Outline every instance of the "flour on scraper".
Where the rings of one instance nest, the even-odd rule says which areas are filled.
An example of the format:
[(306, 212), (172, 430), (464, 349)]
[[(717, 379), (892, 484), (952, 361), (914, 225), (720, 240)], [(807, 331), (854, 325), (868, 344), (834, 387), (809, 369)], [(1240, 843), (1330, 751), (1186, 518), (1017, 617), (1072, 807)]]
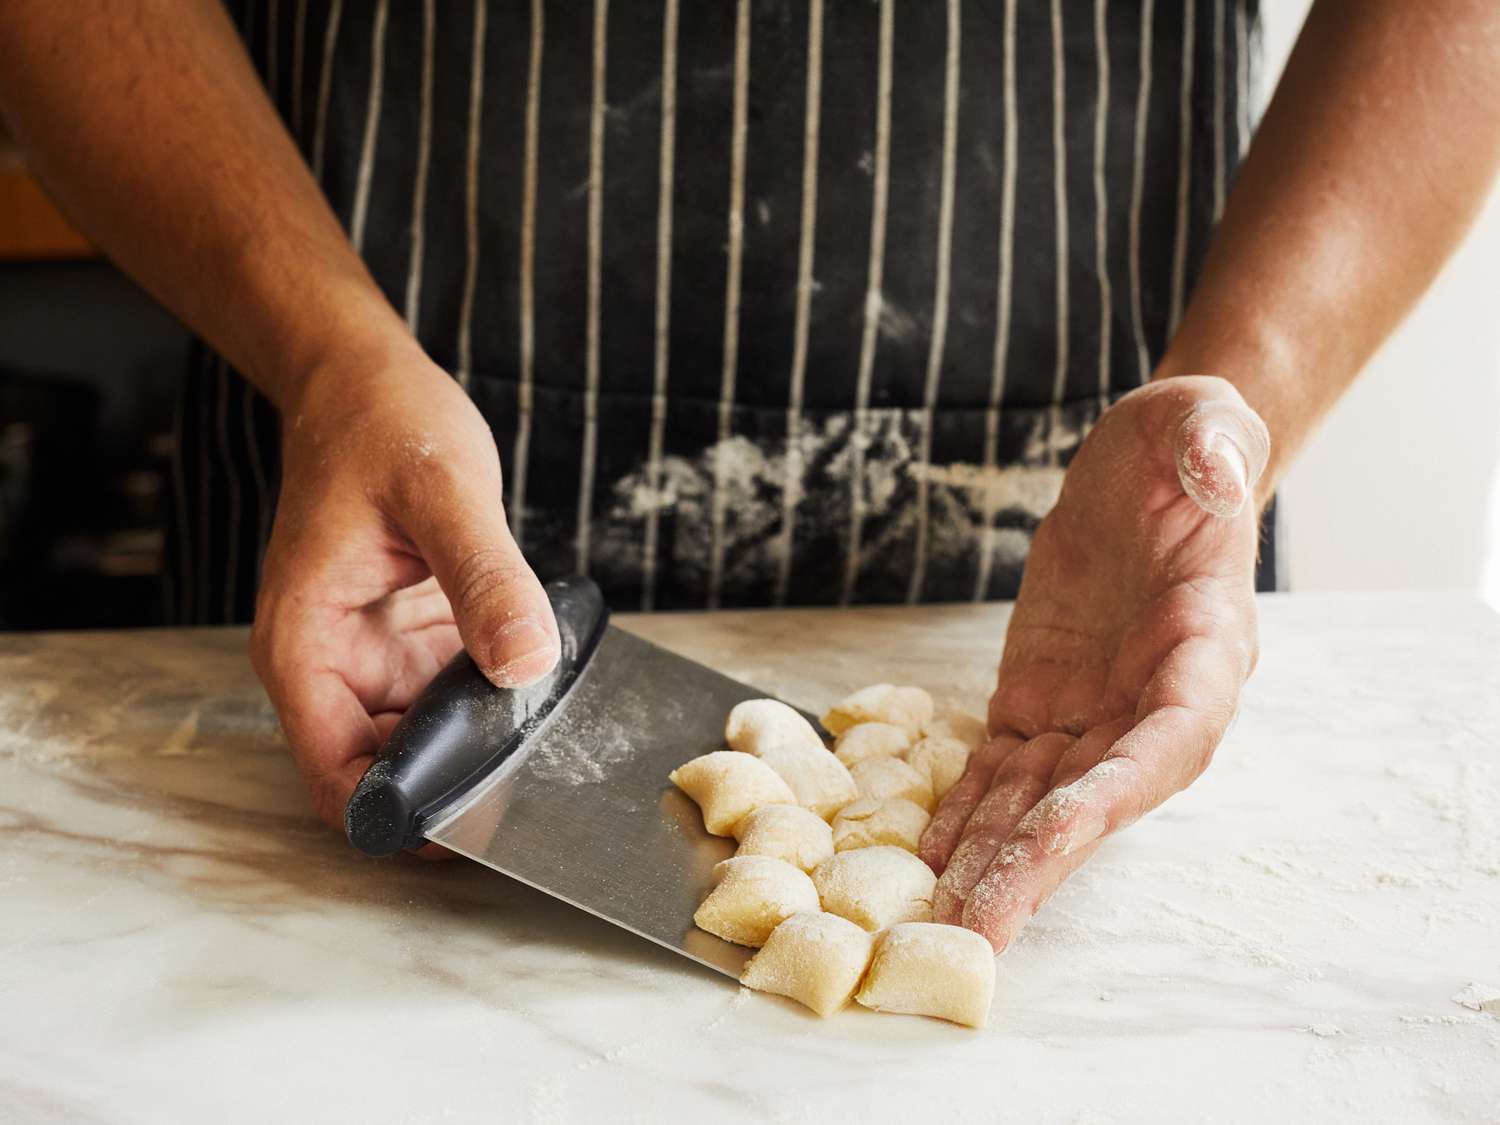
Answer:
[(785, 996), (800, 1002), (824, 1018), (843, 1008), (857, 989), (871, 960), (875, 938), (857, 925), (832, 913), (799, 913), (783, 921), (747, 965), (740, 980), (746, 987)]
[(962, 927), (930, 923), (901, 923), (893, 926), (880, 938), (870, 970), (856, 998), (860, 1004), (878, 1011), (932, 1016), (975, 1027), (984, 1027), (993, 996), (995, 973), (994, 952), (986, 938)]
[(699, 928), (731, 942), (754, 947), (762, 946), (776, 927), (793, 914), (820, 909), (817, 890), (807, 874), (784, 861), (764, 856), (742, 856), (722, 860), (713, 870), (718, 883), (693, 916)]

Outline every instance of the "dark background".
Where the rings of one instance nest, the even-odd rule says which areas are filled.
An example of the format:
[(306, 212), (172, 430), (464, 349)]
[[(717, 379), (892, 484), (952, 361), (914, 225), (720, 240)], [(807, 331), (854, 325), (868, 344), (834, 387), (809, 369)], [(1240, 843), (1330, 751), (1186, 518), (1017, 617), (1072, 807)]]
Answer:
[(171, 495), (171, 441), (175, 405), (189, 339), (184, 329), (114, 268), (96, 259), (46, 262), (0, 262), (0, 630), (161, 625), (164, 615), (160, 572), (163, 498)]

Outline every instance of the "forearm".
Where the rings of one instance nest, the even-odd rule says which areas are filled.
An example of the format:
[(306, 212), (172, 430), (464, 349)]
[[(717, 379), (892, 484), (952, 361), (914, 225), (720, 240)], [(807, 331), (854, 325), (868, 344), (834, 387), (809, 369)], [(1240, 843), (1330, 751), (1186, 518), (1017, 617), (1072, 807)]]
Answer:
[(72, 220), (139, 282), (246, 374), (284, 410), (295, 404), (309, 375), (333, 361), (380, 363), (418, 347), (365, 270), (269, 102), (220, 0), (94, 0), (83, 19), (77, 6), (46, 0), (9, 0), (0, 6), (0, 108), (35, 169)]
[(1266, 421), (1272, 436), (1271, 461), (1257, 491), (1264, 503), (1312, 430), (1418, 298), (1472, 223), (1500, 161), (1500, 7), (1490, 0), (1319, 0), (1311, 12), (1286, 71), (1237, 178), (1193, 296), (1156, 376), (1211, 372), (1229, 378)]

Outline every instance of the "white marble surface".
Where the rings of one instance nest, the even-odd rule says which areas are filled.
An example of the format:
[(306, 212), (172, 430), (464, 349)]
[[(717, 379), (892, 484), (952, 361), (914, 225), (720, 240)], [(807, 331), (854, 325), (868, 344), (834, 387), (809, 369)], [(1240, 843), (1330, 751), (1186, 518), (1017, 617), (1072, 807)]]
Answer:
[[(312, 820), (234, 631), (0, 637), (0, 1121), (651, 1121), (998, 1120), (1081, 1121), (1500, 1120), (1500, 1017), (1451, 1000), (1472, 981), (1500, 986), (1500, 618), (1457, 596), (1291, 596), (1263, 600), (1263, 658), (1238, 722), (1202, 781), (1112, 843), (1055, 897), (1003, 959), (990, 1028), (976, 1033), (921, 1019), (850, 1011), (823, 1023), (784, 1001), (743, 993), (717, 975), (474, 865), (366, 861)], [(1004, 607), (659, 617), (631, 623), (640, 632), (809, 706), (876, 678), (908, 679), (975, 705), (983, 698), (1005, 620)]]

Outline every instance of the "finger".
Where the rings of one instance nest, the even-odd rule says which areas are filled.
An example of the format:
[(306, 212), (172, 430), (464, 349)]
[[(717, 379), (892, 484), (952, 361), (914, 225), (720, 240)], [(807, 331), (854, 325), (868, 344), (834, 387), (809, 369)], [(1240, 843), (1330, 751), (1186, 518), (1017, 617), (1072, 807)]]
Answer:
[(1096, 841), (1064, 857), (1038, 857), (1023, 845), (1007, 844), (992, 869), (975, 888), (965, 906), (960, 923), (987, 938), (997, 954), (1004, 951), (1017, 934), (1064, 880), (1080, 867), (1098, 850), (1100, 843)]
[[(371, 720), (381, 744), (388, 740), (392, 731), (402, 717), (403, 711), (386, 711), (372, 715)], [(437, 843), (429, 843), (411, 853), (424, 860), (445, 860), (456, 858), (457, 854)]]
[(1153, 708), (1137, 722), (1121, 721), (1101, 729), (1059, 761), (1052, 788), (1017, 828), (1017, 836), (1031, 836), (1046, 854), (1064, 856), (1110, 832), (1127, 826), (1192, 782), (1207, 765), (1233, 714), (1235, 696), (1242, 681), (1232, 650), (1216, 639), (1195, 637), (1183, 642), (1167, 657), (1145, 691), (1142, 705)]
[(1258, 655), (1256, 612), (1253, 600), (1247, 599), (1242, 620), (1222, 622), (1213, 632), (1198, 633), (1184, 639), (1165, 656), (1143, 689), (1137, 711), (1138, 719), (1160, 708), (1181, 708), (1198, 714), (1222, 735), (1236, 707), (1240, 690), (1254, 668)]
[[(1058, 759), (1058, 778), (1064, 778), (1081, 764), (1087, 767), (1074, 779), (1052, 789), (1021, 818), (966, 897), (958, 919), (1002, 950), (1046, 898), (1097, 848), (1103, 837), (1132, 823), (1192, 781), (1205, 767), (1231, 719), (1239, 687), (1249, 670), (1242, 650), (1217, 638), (1196, 635), (1170, 652), (1143, 693), (1142, 708), (1153, 708), (1124, 731), (1091, 767), (1085, 764), (1098, 747), (1080, 743)], [(945, 902), (945, 913), (951, 916), (951, 904)]]
[(374, 722), (339, 675), (330, 671), (314, 671), (295, 666), (284, 666), (284, 670), (267, 677), (267, 689), (294, 759), (304, 777), (318, 817), (342, 832), (344, 823), (344, 811), (352, 791), (372, 761), (382, 739)]
[(1179, 479), (1185, 492), (1204, 510), (1215, 516), (1233, 518), (1253, 496), (1254, 487), (1265, 470), (1270, 450), (1269, 432), (1260, 417), (1237, 396), (1197, 402), (1185, 415), (1174, 433), (1173, 450)]
[(372, 614), (378, 617), (383, 625), (392, 633), (409, 633), (443, 625), (452, 625), (454, 621), (453, 610), (435, 577), (430, 576), (420, 583), (396, 590), (369, 607)]
[(1135, 816), (1145, 801), (1139, 765), (1126, 759), (1105, 759), (1070, 784), (1053, 789), (1017, 822), (985, 871), (975, 881), (954, 921), (983, 935), (999, 953), (1058, 886), (1097, 849), (1106, 830), (1111, 810), (1130, 809)]
[(355, 643), (364, 645), (364, 652), (351, 652), (342, 671), (361, 704), (372, 714), (406, 711), (441, 670), (463, 646), (456, 627), (451, 624), (436, 624), (415, 633), (392, 635), (379, 628), (359, 631)]
[(1088, 638), (1081, 635), (1064, 639), (1057, 631), (1019, 628), (1014, 625), (1007, 631), (1004, 650), (997, 674), (997, 686), (988, 703), (987, 719), (990, 730), (1014, 732), (1026, 738), (1054, 729), (1052, 703), (1075, 676), (1075, 669), (1092, 656)]
[(1007, 735), (990, 738), (972, 754), (960, 779), (941, 801), (920, 840), (918, 854), (938, 875), (942, 874), (974, 810), (991, 787), (998, 764), (1011, 754), (1024, 741), (1016, 736)]
[(431, 459), (403, 478), (404, 491), (396, 517), (432, 570), (449, 601), (464, 645), (482, 672), (499, 687), (518, 687), (539, 679), (554, 667), (561, 648), (556, 623), (545, 591), (521, 553), (504, 520), (499, 497), (498, 472), (485, 484)]
[(1069, 784), (1052, 789), (1019, 822), (967, 896), (958, 921), (986, 937), (998, 951), (1002, 950), (1055, 889), (1096, 850), (1104, 836), (1132, 823), (1186, 783), (1166, 747), (1187, 745), (1190, 757), (1201, 717), (1179, 708), (1167, 708), (1152, 714), (1121, 737), (1098, 763)]
[[(1028, 814), (1028, 819), (1036, 822), (1036, 834), (1045, 851), (1062, 854), (1069, 850), (1067, 834), (1073, 830), (1073, 820), (1061, 818), (1062, 812), (1073, 811), (1079, 802), (1073, 799), (1085, 796), (1084, 791), (1070, 788), (1098, 765), (1118, 742), (1135, 724), (1134, 716), (1127, 716), (1091, 730), (1061, 756), (1050, 779), (1048, 793)], [(1055, 796), (1066, 791), (1066, 796)]]
[(1053, 733), (1029, 741), (1007, 758), (996, 770), (990, 790), (975, 808), (934, 892), (934, 920), (956, 924), (971, 890), (993, 863), (1001, 847), (1025, 814), (1047, 793), (1050, 777), (1060, 756), (1074, 743), (1071, 736)]
[(389, 710), (376, 713), (370, 716), (371, 722), (379, 744), (383, 745), (389, 738), (391, 733), (404, 714), (404, 710)]

